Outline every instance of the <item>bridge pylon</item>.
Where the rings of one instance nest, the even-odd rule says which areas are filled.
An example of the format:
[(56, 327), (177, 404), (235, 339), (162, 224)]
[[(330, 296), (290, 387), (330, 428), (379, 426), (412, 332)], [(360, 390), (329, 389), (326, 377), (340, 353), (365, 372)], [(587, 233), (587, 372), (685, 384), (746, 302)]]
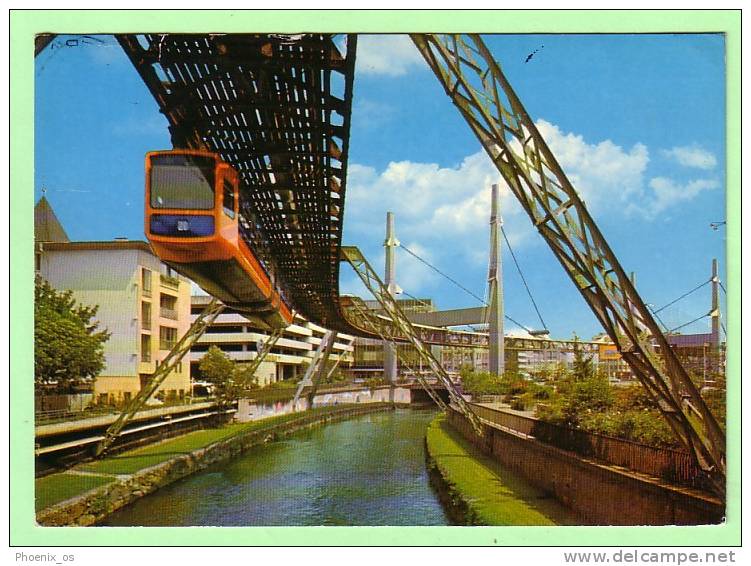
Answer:
[[(393, 297), (403, 292), (396, 282), (396, 249), (400, 244), (399, 240), (396, 238), (394, 226), (394, 216), (393, 212), (387, 212), (386, 221), (386, 238), (384, 242), (385, 254), (385, 269), (384, 282), (389, 294)], [(397, 378), (397, 346), (395, 342), (391, 341), (383, 341), (384, 357), (384, 377), (389, 383), (393, 385)]]
[(489, 352), (489, 363), (488, 368), (490, 373), (499, 376), (503, 375), (505, 367), (504, 337), (503, 322), (504, 315), (503, 294), (501, 238), (501, 232), (502, 220), (500, 214), (500, 192), (498, 184), (493, 184), (491, 188), (490, 244), (490, 250), (488, 278), (488, 292)]

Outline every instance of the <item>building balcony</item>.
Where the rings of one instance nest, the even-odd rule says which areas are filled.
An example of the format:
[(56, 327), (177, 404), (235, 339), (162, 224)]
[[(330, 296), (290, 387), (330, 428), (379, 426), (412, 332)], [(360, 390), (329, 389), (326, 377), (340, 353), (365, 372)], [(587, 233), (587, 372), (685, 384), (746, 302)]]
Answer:
[(168, 341), (160, 340), (159, 346), (160, 350), (170, 350), (175, 346), (176, 342), (177, 341)]
[(160, 307), (160, 316), (164, 318), (167, 318), (173, 320), (178, 320), (178, 314), (176, 310), (164, 307)]
[(160, 274), (160, 283), (163, 288), (171, 289), (178, 292), (180, 282), (178, 278), (169, 276), (164, 274)]
[(151, 330), (152, 326), (151, 321), (150, 319), (143, 319), (142, 322), (141, 328), (144, 330)]

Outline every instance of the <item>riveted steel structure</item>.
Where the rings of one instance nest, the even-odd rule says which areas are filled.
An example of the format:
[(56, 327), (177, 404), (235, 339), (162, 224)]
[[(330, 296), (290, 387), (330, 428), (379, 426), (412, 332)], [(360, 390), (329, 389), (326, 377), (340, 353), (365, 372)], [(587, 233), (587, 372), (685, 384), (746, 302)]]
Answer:
[(339, 246), (341, 238), (356, 41), (355, 35), (337, 37), (327, 34), (277, 35), (237, 34), (153, 34), (116, 36), (168, 120), (174, 147), (214, 151), (237, 170), (241, 178), (241, 230), (271, 277), (278, 280), (289, 304), (306, 317), (328, 328), (352, 333), (338, 306)]
[[(530, 218), (640, 381), (655, 400), (677, 437), (714, 481), (717, 491), (724, 491), (725, 469), (725, 439), (724, 434), (623, 269), (582, 201), (479, 35), (435, 35), (413, 34), (412, 39), (450, 98), (470, 126)], [(697, 411), (699, 418), (689, 418), (683, 400), (685, 394)]]
[(102, 456), (118, 437), (123, 429), (139, 410), (143, 408), (146, 403), (181, 361), (198, 339), (226, 307), (216, 299), (212, 299), (192, 324), (187, 331), (168, 353), (166, 357), (159, 364), (147, 383), (141, 388), (139, 392), (128, 404), (115, 421), (108, 428), (105, 433), (105, 437), (98, 443), (95, 449), (95, 456)]
[[(477, 433), (482, 436), (483, 432), (479, 419), (471, 409), (445, 370), (426, 345), (420, 339), (388, 288), (369, 264), (358, 248), (344, 245), (341, 249), (341, 259), (351, 265), (367, 289), (380, 304), (386, 314), (385, 322), (379, 325), (378, 334), (383, 339), (393, 342), (395, 336), (405, 337), (412, 345), (418, 354), (431, 369), (438, 380), (446, 389), (453, 405), (468, 419)], [(363, 329), (367, 331), (370, 325), (377, 323), (379, 317), (364, 317), (361, 323)], [(356, 309), (358, 315), (362, 317), (363, 313), (360, 309)], [(430, 389), (425, 387), (430, 394)], [(350, 315), (350, 319), (355, 318)]]
[[(343, 297), (343, 305), (350, 320), (355, 321), (357, 325), (380, 337), (384, 342), (393, 341), (396, 327), (388, 318), (378, 315), (368, 308), (361, 298), (354, 296)], [(440, 409), (445, 410), (446, 405), (437, 393), (430, 382), (419, 372), (415, 371), (399, 352), (397, 348), (395, 355), (401, 363), (402, 367), (414, 375), (420, 384)]]

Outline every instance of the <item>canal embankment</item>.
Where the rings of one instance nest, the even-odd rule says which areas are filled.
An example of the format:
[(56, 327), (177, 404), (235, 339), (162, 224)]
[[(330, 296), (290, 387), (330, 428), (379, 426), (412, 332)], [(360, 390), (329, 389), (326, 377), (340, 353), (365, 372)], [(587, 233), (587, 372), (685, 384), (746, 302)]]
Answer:
[(463, 525), (543, 526), (560, 525), (585, 525), (584, 520), (558, 502), (549, 494), (535, 487), (494, 460), (481, 452), (448, 423), (445, 415), (441, 414), (432, 421), (428, 428), (425, 441), (428, 467), (432, 484), (453, 523)]
[(197, 431), (159, 443), (76, 466), (64, 472), (36, 479), (37, 522), (44, 526), (87, 526), (99, 523), (115, 511), (163, 487), (217, 463), (232, 459), (253, 447), (305, 429), (347, 419), (372, 412), (392, 410), (394, 405), (386, 403), (371, 403), (358, 405), (338, 405), (315, 408), (307, 412), (285, 414), (250, 422), (229, 424), (222, 427)]
[(465, 416), (450, 408), (447, 414), (447, 423), (482, 454), (520, 476), (582, 517), (583, 524), (604, 525), (689, 525), (715, 524), (723, 521), (724, 503), (715, 496), (707, 492), (671, 483), (663, 479), (584, 456), (539, 440), (533, 436), (487, 420), (482, 421), (483, 433), (480, 437)]

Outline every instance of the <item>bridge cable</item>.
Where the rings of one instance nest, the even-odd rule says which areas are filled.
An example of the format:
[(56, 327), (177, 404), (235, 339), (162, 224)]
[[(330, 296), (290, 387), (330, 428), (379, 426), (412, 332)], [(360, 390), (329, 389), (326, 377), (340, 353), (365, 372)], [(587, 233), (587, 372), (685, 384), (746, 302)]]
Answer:
[(666, 308), (672, 305), (691, 294), (708, 284), (712, 281), (711, 278), (704, 282), (670, 302), (657, 309), (653, 311), (655, 314), (660, 312)]
[(686, 323), (674, 328), (673, 329), (668, 331), (668, 333), (672, 333), (673, 332), (696, 322), (710, 315), (708, 314), (704, 314)]
[(446, 274), (434, 266), (432, 265), (405, 246), (403, 244), (399, 244), (399, 246), (406, 251), (411, 255), (450, 281), (487, 307), (488, 306), (484, 299), (481, 298), (474, 293)]
[(539, 309), (526, 280), (512, 248), (502, 225), (501, 226), (501, 232), (508, 248), (510, 252), (515, 265), (518, 272), (535, 310), (542, 325), (543, 330), (548, 328), (543, 319)]
[[(399, 246), (420, 261), (456, 285), (481, 303), (486, 308), (489, 306), (485, 300), (480, 298), (474, 293), (440, 270), (432, 265), (402, 244), (399, 244)], [(505, 313), (504, 317), (511, 322), (528, 332), (531, 330), (528, 327), (515, 320)]]
[(665, 323), (653, 308), (650, 304), (646, 304), (647, 308), (650, 310), (657, 320), (662, 326), (664, 328), (665, 332), (669, 332), (668, 326)]

